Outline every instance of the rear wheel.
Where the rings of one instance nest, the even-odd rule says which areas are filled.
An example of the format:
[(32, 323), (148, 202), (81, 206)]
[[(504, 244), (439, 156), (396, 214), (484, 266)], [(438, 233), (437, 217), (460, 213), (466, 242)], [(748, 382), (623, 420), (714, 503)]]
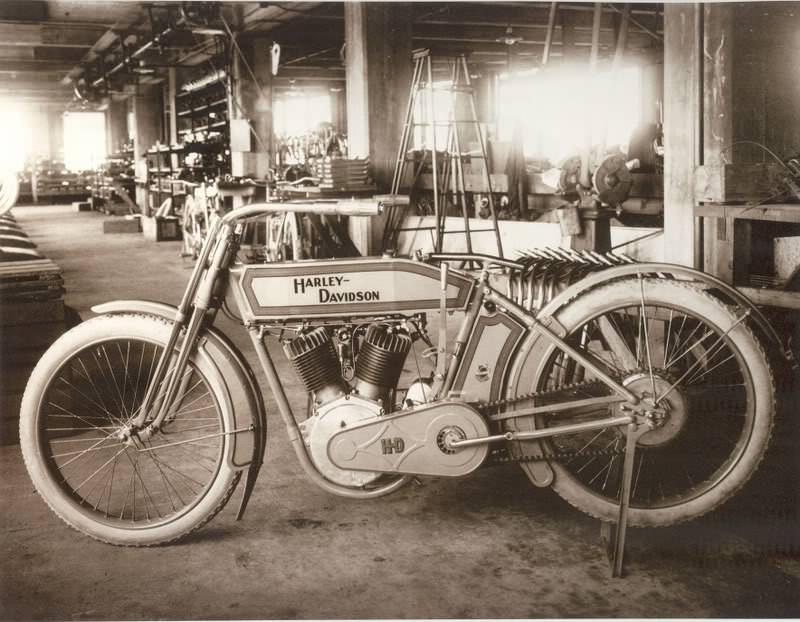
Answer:
[[(772, 429), (774, 406), (774, 384), (765, 353), (743, 321), (744, 312), (732, 310), (696, 287), (664, 279), (628, 279), (594, 289), (572, 301), (556, 315), (566, 330), (568, 343), (601, 364), (613, 377), (643, 400), (656, 401), (661, 412), (653, 430), (641, 436), (636, 449), (629, 521), (634, 525), (657, 526), (688, 520), (713, 509), (734, 494), (752, 474), (766, 449)], [(616, 520), (623, 462), (624, 428), (609, 428), (555, 437), (541, 444), (546, 453), (560, 454), (551, 463), (554, 473), (553, 489), (582, 511), (607, 520)], [(529, 353), (528, 372), (522, 374), (513, 393), (546, 392), (554, 402), (611, 395), (611, 391), (569, 355), (549, 345), (542, 350)], [(619, 414), (620, 405), (604, 405), (574, 413), (564, 412), (516, 422), (516, 429), (544, 428)], [(531, 447), (520, 443), (519, 452), (532, 453)]]
[(181, 380), (178, 398), (160, 431), (145, 441), (129, 435), (130, 422), (137, 414), (170, 330), (165, 322), (148, 316), (103, 316), (84, 322), (64, 335), (45, 353), (30, 378), (21, 407), (21, 447), (25, 462), (37, 490), (57, 515), (71, 526), (99, 540), (119, 545), (150, 545), (173, 541), (206, 523), (224, 506), (234, 489), (240, 475), (227, 464), (225, 453), (229, 426), (220, 392), (222, 379), (202, 351), (192, 357)]

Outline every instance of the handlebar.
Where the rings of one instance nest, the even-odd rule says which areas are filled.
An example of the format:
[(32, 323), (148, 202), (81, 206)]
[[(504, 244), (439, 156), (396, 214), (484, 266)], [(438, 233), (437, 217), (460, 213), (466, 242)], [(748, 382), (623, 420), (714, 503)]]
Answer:
[(345, 200), (334, 199), (301, 200), (282, 202), (268, 202), (254, 203), (235, 209), (223, 216), (222, 221), (227, 224), (239, 219), (273, 213), (296, 212), (307, 212), (325, 215), (365, 216), (379, 216), (382, 212), (384, 207), (390, 207), (400, 205), (408, 205), (409, 201), (408, 197), (403, 195), (382, 195), (367, 199), (349, 199)]
[(239, 219), (272, 213), (295, 212), (308, 212), (325, 215), (368, 216), (379, 216), (383, 210), (381, 204), (352, 201), (293, 201), (291, 202), (267, 202), (250, 204), (234, 210), (223, 216), (223, 222), (229, 223)]

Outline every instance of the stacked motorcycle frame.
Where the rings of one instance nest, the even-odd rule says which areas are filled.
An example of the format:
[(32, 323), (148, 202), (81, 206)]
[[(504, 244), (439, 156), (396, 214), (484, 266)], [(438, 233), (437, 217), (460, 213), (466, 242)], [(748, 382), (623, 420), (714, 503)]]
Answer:
[[(96, 316), (63, 335), (41, 359), (29, 381), (21, 410), (21, 444), (28, 471), (41, 496), (66, 523), (97, 539), (114, 544), (142, 546), (171, 542), (199, 528), (224, 507), (244, 474), (239, 516), (243, 514), (264, 458), (266, 432), (263, 390), (272, 394), (295, 454), (310, 480), (332, 494), (364, 499), (393, 493), (417, 476), (462, 477), (496, 462), (517, 462), (535, 486), (550, 486), (575, 507), (604, 521), (618, 521), (621, 501), (630, 525), (663, 526), (698, 517), (730, 498), (752, 475), (768, 446), (776, 406), (773, 376), (765, 349), (778, 348), (777, 336), (756, 308), (733, 289), (704, 273), (668, 264), (639, 264), (622, 257), (542, 249), (513, 260), (475, 254), (443, 254), (245, 264), (236, 259), (242, 231), (247, 221), (294, 208), (291, 204), (254, 204), (229, 212), (213, 224), (178, 308), (146, 301), (117, 301), (95, 307)], [(262, 388), (244, 356), (213, 323), (220, 309), (231, 314), (248, 333), (267, 382)], [(307, 391), (307, 401), (293, 409), (272, 356), (286, 357)], [(347, 213), (374, 214), (380, 210), (348, 206)], [(319, 209), (337, 212), (335, 203)]]

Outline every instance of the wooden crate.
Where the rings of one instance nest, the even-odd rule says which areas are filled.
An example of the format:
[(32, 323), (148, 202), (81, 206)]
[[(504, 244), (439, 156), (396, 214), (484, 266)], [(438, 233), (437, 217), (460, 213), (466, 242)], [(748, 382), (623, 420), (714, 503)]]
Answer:
[(64, 290), (60, 267), (49, 259), (40, 258), (23, 261), (13, 261), (0, 263), (0, 299), (6, 304), (13, 302), (54, 299), (62, 297)]
[(146, 239), (153, 241), (173, 241), (182, 239), (182, 233), (179, 218), (171, 216), (164, 217), (154, 217), (152, 218), (142, 217), (142, 230)]
[(104, 234), (131, 233), (139, 233), (141, 229), (140, 223), (138, 218), (134, 218), (130, 219), (126, 218), (111, 218), (103, 221), (103, 230)]

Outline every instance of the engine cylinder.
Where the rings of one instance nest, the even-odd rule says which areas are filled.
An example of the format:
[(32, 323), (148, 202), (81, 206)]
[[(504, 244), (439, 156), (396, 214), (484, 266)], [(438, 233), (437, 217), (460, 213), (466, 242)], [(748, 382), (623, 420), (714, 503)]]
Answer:
[(309, 332), (299, 336), (284, 346), (284, 350), (287, 356), (292, 362), (297, 373), (304, 384), (307, 390), (316, 394), (320, 402), (325, 403), (345, 393), (344, 384), (341, 374), (340, 363), (335, 351), (330, 335), (324, 327), (319, 327)]
[(396, 386), (403, 369), (403, 364), (412, 344), (411, 338), (405, 333), (392, 332), (391, 328), (384, 324), (373, 324), (368, 329), (360, 348), (355, 367), (356, 388), (360, 394), (373, 399), (384, 399), (388, 391)]

